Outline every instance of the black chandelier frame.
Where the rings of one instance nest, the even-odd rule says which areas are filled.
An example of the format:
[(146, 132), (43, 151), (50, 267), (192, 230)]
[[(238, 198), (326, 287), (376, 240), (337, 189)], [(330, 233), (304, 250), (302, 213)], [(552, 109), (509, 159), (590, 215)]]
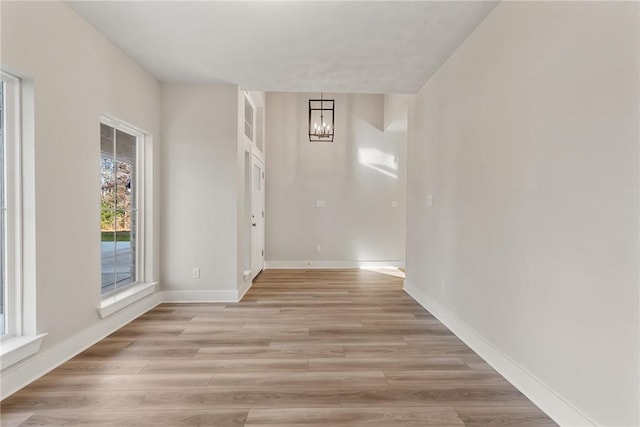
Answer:
[[(312, 142), (334, 142), (335, 122), (335, 99), (324, 99), (321, 93), (321, 99), (309, 99), (308, 131), (309, 141)], [(318, 127), (316, 123), (312, 123), (313, 116), (316, 111), (320, 111), (320, 123)], [(327, 126), (323, 125), (327, 122)]]

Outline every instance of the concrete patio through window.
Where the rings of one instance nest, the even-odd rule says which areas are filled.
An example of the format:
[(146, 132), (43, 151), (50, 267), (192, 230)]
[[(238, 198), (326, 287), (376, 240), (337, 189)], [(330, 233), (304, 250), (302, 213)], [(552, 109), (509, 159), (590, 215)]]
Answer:
[(101, 283), (102, 294), (111, 291), (132, 281), (133, 276), (131, 271), (133, 263), (131, 261), (132, 252), (131, 247), (131, 242), (101, 242), (101, 264), (102, 268)]

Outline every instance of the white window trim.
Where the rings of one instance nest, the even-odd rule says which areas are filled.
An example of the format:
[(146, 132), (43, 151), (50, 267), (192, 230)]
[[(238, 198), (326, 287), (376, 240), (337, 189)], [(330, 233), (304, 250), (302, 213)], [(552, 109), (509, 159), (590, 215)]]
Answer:
[(119, 289), (121, 291), (103, 298), (98, 308), (98, 312), (101, 318), (103, 319), (155, 292), (158, 282), (151, 283), (133, 283), (135, 284)]
[(13, 337), (2, 343), (2, 350), (0, 356), (0, 369), (3, 370), (39, 352), (43, 340), (47, 335), (47, 333), (36, 335), (29, 335)]
[[(256, 92), (241, 90), (240, 92), (242, 96), (242, 135), (245, 147), (250, 147), (250, 152), (264, 162), (265, 160), (265, 139), (264, 116), (264, 101), (260, 99)], [(249, 102), (253, 110), (252, 119), (252, 138), (247, 137), (244, 132), (245, 114), (245, 100)], [(261, 146), (258, 145), (258, 129), (260, 129)]]
[(136, 200), (137, 204), (136, 215), (136, 281), (102, 295), (97, 309), (100, 318), (105, 318), (155, 292), (158, 282), (150, 282), (146, 263), (146, 236), (147, 218), (145, 206), (146, 196), (146, 165), (147, 161), (145, 148), (147, 143), (148, 133), (138, 128), (113, 117), (101, 114), (99, 122), (136, 137), (136, 173), (137, 189)]
[[(249, 92), (245, 91), (243, 93), (243, 134), (246, 139), (253, 145), (255, 145), (256, 133), (256, 104), (253, 99)], [(246, 116), (247, 112), (246, 109), (246, 102), (251, 106), (252, 112), (251, 122), (246, 121)], [(252, 136), (248, 137), (245, 132), (244, 126), (245, 123), (250, 123)]]
[(5, 117), (5, 137), (8, 142), (5, 147), (5, 176), (7, 188), (7, 216), (6, 279), (8, 283), (6, 297), (6, 334), (2, 336), (0, 348), (0, 370), (3, 370), (35, 354), (39, 351), (46, 333), (37, 334), (33, 331), (27, 331), (25, 327), (25, 309), (23, 269), (23, 233), (22, 164), (22, 92), (22, 83), (20, 78), (4, 72), (0, 70), (0, 74), (5, 84), (5, 103), (4, 107)]
[(22, 291), (22, 267), (21, 258), (22, 250), (21, 246), (22, 226), (21, 222), (22, 214), (21, 185), (21, 139), (20, 130), (21, 126), (20, 111), (20, 79), (3, 72), (0, 72), (4, 85), (5, 102), (4, 106), (5, 122), (4, 134), (7, 142), (5, 146), (5, 168), (6, 202), (7, 206), (6, 217), (6, 245), (5, 252), (6, 264), (5, 279), (7, 284), (5, 299), (5, 334), (1, 337), (3, 342), (22, 335)]

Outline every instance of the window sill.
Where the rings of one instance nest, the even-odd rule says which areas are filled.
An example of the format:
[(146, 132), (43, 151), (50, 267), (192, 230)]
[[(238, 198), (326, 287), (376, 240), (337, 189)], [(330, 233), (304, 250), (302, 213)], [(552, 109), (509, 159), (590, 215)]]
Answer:
[(98, 308), (98, 312), (101, 318), (103, 319), (145, 297), (154, 293), (158, 282), (154, 282), (152, 283), (143, 283), (135, 285), (123, 291), (107, 297), (102, 300)]
[(40, 349), (43, 340), (47, 333), (36, 335), (21, 336), (8, 339), (1, 344), (0, 357), (0, 369), (3, 370), (37, 353)]

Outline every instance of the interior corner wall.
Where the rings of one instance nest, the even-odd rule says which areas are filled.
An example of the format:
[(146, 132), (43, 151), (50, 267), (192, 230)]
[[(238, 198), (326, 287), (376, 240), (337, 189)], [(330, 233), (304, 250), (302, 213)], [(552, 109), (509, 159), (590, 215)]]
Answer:
[[(638, 293), (639, 179), (639, 4), (635, 2), (501, 2), (421, 90), (409, 115), (408, 160), (407, 289), (428, 305), (438, 307), (514, 364), (595, 424), (606, 426), (639, 426), (639, 297)], [(433, 206), (427, 204), (427, 195), (433, 195)]]
[(405, 133), (406, 131), (406, 123), (408, 110), (408, 106), (412, 101), (415, 95), (411, 94), (384, 94), (384, 130), (394, 129), (392, 125), (396, 120), (402, 120), (402, 128)]
[[(310, 143), (308, 137), (308, 99), (317, 98), (319, 94), (291, 93), (266, 93), (266, 157), (266, 259), (267, 265), (351, 266), (361, 262), (404, 262), (406, 133), (384, 131), (384, 95), (338, 94), (324, 94), (325, 99), (335, 99), (335, 139), (333, 143)], [(325, 207), (316, 207), (316, 201), (325, 201)], [(398, 202), (398, 207), (392, 207), (392, 201)], [(316, 245), (320, 245), (320, 252), (316, 252)]]
[[(237, 189), (238, 123), (238, 86), (229, 84), (175, 84), (162, 84), (162, 180), (163, 197), (161, 209), (163, 218), (162, 231), (162, 284), (165, 297), (170, 300), (183, 301), (236, 301), (238, 286), (238, 193)], [(193, 268), (200, 268), (200, 278), (193, 278)]]
[[(61, 2), (1, 2), (1, 64), (3, 69), (20, 77), (24, 86), (32, 89), (28, 99), (22, 100), (33, 108), (24, 112), (23, 122), (34, 126), (23, 137), (24, 187), (25, 199), (23, 212), (30, 249), (24, 260), (26, 268), (25, 279), (34, 283), (36, 298), (36, 333), (48, 333), (37, 356), (2, 371), (2, 397), (14, 391), (158, 303), (153, 297), (148, 297), (105, 319), (100, 319), (97, 310), (101, 300), (99, 211), (100, 203), (100, 115), (106, 114), (149, 132), (153, 141), (147, 154), (157, 167), (158, 157), (160, 88), (158, 81)], [(147, 222), (145, 232), (151, 236), (159, 235), (158, 168), (147, 168), (145, 178), (149, 185), (144, 206), (154, 212), (152, 223)], [(158, 281), (158, 241), (152, 237), (152, 245), (147, 248), (147, 267), (153, 262), (148, 282)]]

